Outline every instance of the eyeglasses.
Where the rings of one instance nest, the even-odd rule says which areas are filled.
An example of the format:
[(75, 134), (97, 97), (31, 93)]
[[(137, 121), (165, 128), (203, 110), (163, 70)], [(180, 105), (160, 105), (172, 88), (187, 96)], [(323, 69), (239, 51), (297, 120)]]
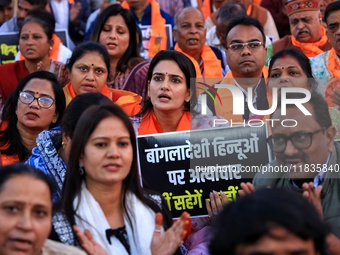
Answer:
[(29, 105), (35, 100), (37, 100), (38, 104), (41, 108), (43, 108), (47, 109), (51, 107), (55, 101), (54, 99), (48, 96), (34, 97), (31, 93), (23, 91), (20, 91), (19, 94), (19, 98), (20, 102), (24, 104)]
[(242, 52), (245, 46), (247, 46), (248, 49), (253, 52), (258, 50), (262, 47), (264, 47), (263, 43), (258, 41), (253, 41), (255, 42), (240, 43), (236, 43), (230, 44), (227, 48), (231, 49), (233, 52), (237, 52), (238, 53)]
[(339, 28), (339, 22), (334, 22), (336, 23), (332, 23), (327, 26), (327, 29), (330, 31), (328, 32), (335, 33)]
[(267, 142), (272, 150), (277, 153), (281, 153), (285, 151), (287, 145), (287, 141), (290, 140), (293, 144), (296, 149), (301, 150), (307, 149), (311, 146), (312, 142), (312, 139), (314, 135), (321, 131), (324, 132), (325, 128), (323, 128), (317, 130), (313, 132), (297, 132), (289, 136), (281, 135), (273, 135), (267, 138)]

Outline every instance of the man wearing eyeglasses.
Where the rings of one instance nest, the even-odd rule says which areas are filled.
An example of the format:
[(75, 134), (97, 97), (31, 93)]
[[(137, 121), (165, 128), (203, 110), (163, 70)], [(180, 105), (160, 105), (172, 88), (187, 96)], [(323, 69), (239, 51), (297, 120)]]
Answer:
[[(321, 95), (312, 92), (311, 99), (303, 105), (312, 115), (306, 115), (295, 105), (287, 105), (286, 115), (281, 114), (281, 102), (278, 103), (278, 107), (270, 118), (276, 120), (272, 128), (272, 134), (267, 141), (270, 147), (274, 152), (276, 159), (260, 172), (258, 172), (253, 180), (253, 184), (255, 188), (273, 187), (285, 189), (301, 193), (316, 206), (320, 215), (330, 226), (334, 235), (329, 237), (330, 249), (335, 249), (336, 244), (339, 245), (340, 227), (340, 143), (334, 141), (335, 133), (335, 129), (332, 124), (327, 104)], [(297, 123), (296, 127), (285, 127), (281, 125), (281, 121), (285, 119), (294, 119)], [(290, 99), (297, 99), (302, 95), (292, 93)]]
[(235, 85), (244, 95), (244, 104), (245, 110), (243, 115), (239, 115), (233, 114), (233, 96), (230, 90), (226, 88), (218, 88), (216, 94), (220, 100), (211, 100), (208, 96), (207, 105), (210, 111), (208, 114), (220, 116), (224, 117), (225, 119), (234, 123), (242, 123), (254, 118), (260, 119), (264, 116), (256, 116), (248, 109), (248, 97), (249, 89), (253, 92), (252, 103), (255, 109), (262, 110), (267, 110), (271, 101), (267, 99), (271, 96), (267, 90), (264, 78), (268, 77), (268, 68), (264, 66), (266, 58), (265, 35), (262, 26), (259, 21), (248, 16), (239, 16), (231, 21), (227, 27), (225, 34), (226, 49), (227, 62), (229, 66), (230, 70), (221, 82), (221, 84)]
[(329, 106), (335, 106), (340, 105), (340, 47), (340, 2), (337, 1), (332, 3), (327, 6), (325, 11), (324, 18), (327, 25), (327, 29), (326, 31), (328, 38), (328, 40), (332, 47), (332, 49), (321, 54), (311, 59), (311, 64), (313, 75), (318, 81), (318, 88), (321, 93), (325, 94), (326, 100)]

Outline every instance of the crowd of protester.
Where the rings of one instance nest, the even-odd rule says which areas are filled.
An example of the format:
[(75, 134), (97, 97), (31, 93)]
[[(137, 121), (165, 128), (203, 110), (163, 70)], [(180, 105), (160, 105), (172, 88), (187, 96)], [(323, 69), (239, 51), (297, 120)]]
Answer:
[[(225, 254), (236, 255), (277, 254), (340, 255), (340, 145), (337, 140), (340, 136), (340, 0), (115, 0), (0, 0), (0, 110), (0, 254), (81, 254), (100, 255), (104, 254), (201, 255)], [(209, 197), (204, 197), (207, 215), (195, 218), (185, 211), (175, 220), (163, 194), (142, 186), (137, 136), (155, 136), (173, 131), (173, 137), (186, 131), (219, 127), (229, 129), (230, 123), (262, 123), (273, 119), (278, 121), (266, 126), (266, 142), (273, 156), (267, 167), (287, 167), (289, 171), (257, 172), (252, 180), (239, 183), (237, 199), (231, 202), (224, 192), (211, 191)], [(240, 91), (244, 98), (242, 114), (235, 112), (236, 100), (233, 89)], [(8, 46), (6, 39), (15, 34), (19, 37), (15, 45)], [(281, 124), (287, 119), (296, 121), (296, 125), (288, 128)], [(15, 53), (12, 60), (4, 61), (1, 57), (10, 52)], [(286, 95), (287, 88), (294, 92)], [(57, 32), (63, 30), (64, 38)]]

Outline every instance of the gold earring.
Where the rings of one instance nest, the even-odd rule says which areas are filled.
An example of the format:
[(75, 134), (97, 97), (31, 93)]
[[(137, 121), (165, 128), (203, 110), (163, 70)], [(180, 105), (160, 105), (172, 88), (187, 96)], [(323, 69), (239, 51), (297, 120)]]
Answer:
[(67, 144), (63, 141), (62, 142), (62, 148), (65, 149)]

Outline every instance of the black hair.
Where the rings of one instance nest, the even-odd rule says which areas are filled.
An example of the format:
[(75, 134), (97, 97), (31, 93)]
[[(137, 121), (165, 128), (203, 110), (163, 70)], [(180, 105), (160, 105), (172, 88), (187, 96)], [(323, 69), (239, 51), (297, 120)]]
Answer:
[(26, 1), (31, 5), (39, 6), (40, 7), (45, 8), (48, 2), (47, 0), (24, 0)]
[(304, 240), (313, 240), (316, 251), (322, 255), (326, 255), (326, 237), (330, 232), (329, 228), (323, 221), (312, 204), (310, 203), (299, 194), (291, 191), (276, 189), (262, 189), (240, 198), (226, 206), (217, 218), (213, 225), (213, 237), (209, 247), (211, 255), (223, 254), (230, 255), (236, 254), (235, 251), (238, 246), (254, 244), (263, 237), (267, 236), (271, 237), (271, 230), (276, 227), (282, 227), (296, 236)]
[[(117, 64), (116, 72), (125, 72), (129, 68), (135, 63), (135, 58), (141, 58), (139, 50), (142, 39), (140, 31), (137, 28), (136, 22), (134, 17), (130, 10), (124, 8), (119, 4), (113, 4), (104, 9), (97, 19), (91, 35), (90, 40), (95, 42), (99, 42), (100, 35), (106, 22), (108, 18), (112, 16), (116, 16), (120, 15), (124, 20), (128, 28), (130, 36), (129, 45), (127, 49), (123, 55), (119, 60)], [(137, 36), (141, 37), (138, 40)]]
[(89, 92), (91, 93), (86, 93), (78, 95), (76, 97), (72, 99), (65, 112), (64, 117), (62, 121), (62, 133), (66, 135), (71, 139), (73, 138), (74, 131), (77, 123), (82, 113), (88, 108), (93, 105), (99, 105), (105, 103), (112, 103), (112, 101), (107, 97), (100, 93), (96, 92)]
[[(195, 87), (196, 76), (196, 72), (195, 68), (193, 64), (189, 58), (183, 54), (179, 52), (171, 50), (164, 50), (157, 53), (152, 60), (150, 64), (147, 76), (147, 82), (146, 86), (148, 87), (152, 77), (153, 72), (155, 67), (160, 61), (169, 60), (174, 61), (179, 67), (184, 74), (186, 79), (186, 85), (189, 90), (190, 88), (190, 93), (191, 97), (189, 102), (184, 102), (185, 110), (189, 111), (195, 107), (197, 103), (196, 86)], [(153, 106), (149, 97), (148, 97), (144, 103), (142, 111), (142, 114), (144, 114), (151, 110)]]
[(231, 20), (226, 29), (225, 36), (225, 42), (227, 42), (227, 38), (229, 33), (234, 27), (238, 25), (247, 26), (253, 26), (257, 28), (261, 33), (263, 38), (263, 42), (265, 45), (266, 39), (265, 34), (263, 28), (263, 27), (260, 22), (256, 19), (249, 16), (243, 15), (242, 16), (238, 16)]
[[(26, 16), (22, 25), (22, 27), (26, 24), (32, 22), (40, 24), (42, 27), (49, 40), (51, 40), (53, 35), (55, 32), (55, 20), (54, 16), (50, 13), (43, 9), (34, 9), (29, 11), (28, 11)], [(20, 33), (22, 29), (21, 27), (20, 31)]]
[(15, 114), (18, 102), (19, 96), (20, 91), (22, 91), (30, 80), (35, 79), (41, 79), (50, 82), (55, 96), (56, 113), (58, 113), (58, 117), (56, 122), (50, 124), (49, 128), (52, 128), (60, 124), (62, 118), (65, 110), (66, 104), (65, 96), (62, 88), (54, 74), (47, 71), (37, 71), (30, 74), (23, 79), (19, 83), (15, 89), (10, 95), (7, 100), (3, 108), (2, 115), (2, 125), (9, 125), (5, 128), (1, 128), (0, 135), (0, 143), (1, 153), (8, 155), (13, 155), (17, 154), (20, 161), (24, 161), (30, 154), (30, 153), (24, 145), (21, 138), (19, 131), (17, 127), (17, 123), (18, 119), (16, 114)]
[(44, 174), (44, 172), (33, 167), (29, 165), (26, 165), (22, 163), (16, 163), (14, 164), (8, 165), (0, 168), (0, 193), (3, 191), (3, 187), (7, 181), (14, 177), (19, 176), (30, 176), (45, 183), (48, 187), (49, 188), (51, 201), (52, 201), (52, 195), (53, 185), (51, 181), (48, 176)]
[(269, 71), (268, 76), (270, 79), (270, 75), (274, 64), (276, 60), (289, 56), (297, 60), (303, 71), (306, 75), (308, 79), (308, 86), (314, 90), (314, 88), (315, 90), (317, 85), (315, 80), (313, 76), (312, 70), (309, 58), (301, 51), (299, 49), (295, 48), (284, 48), (273, 55), (269, 62)]
[(324, 19), (326, 24), (328, 25), (328, 18), (331, 13), (335, 11), (340, 10), (340, 1), (335, 1), (335, 2), (328, 4), (325, 10), (324, 15)]
[(82, 43), (75, 47), (71, 56), (68, 60), (66, 64), (66, 67), (71, 71), (74, 64), (74, 63), (88, 53), (95, 52), (102, 56), (102, 57), (107, 68), (108, 74), (108, 78), (110, 75), (110, 58), (106, 48), (102, 45), (96, 42), (89, 42), (91, 41)]
[[(145, 205), (155, 212), (162, 212), (165, 217), (167, 214), (163, 213), (164, 207), (159, 206), (155, 201), (149, 198), (141, 188), (139, 176), (136, 137), (131, 121), (124, 111), (117, 105), (110, 103), (111, 104), (94, 105), (85, 110), (82, 114), (76, 126), (73, 137), (70, 154), (72, 155), (69, 160), (65, 180), (62, 191), (61, 200), (61, 206), (64, 211), (67, 218), (71, 225), (75, 224), (74, 216), (77, 214), (78, 206), (73, 207), (73, 202), (76, 196), (78, 196), (81, 191), (81, 186), (84, 180), (86, 173), (81, 175), (79, 171), (79, 159), (83, 156), (85, 148), (89, 138), (101, 121), (110, 117), (115, 117), (121, 120), (129, 133), (133, 152), (132, 164), (128, 176), (123, 180), (122, 195), (122, 201), (124, 212), (127, 216), (132, 226), (133, 226), (131, 218), (133, 218), (134, 213), (128, 203), (127, 200), (128, 193), (132, 193)], [(164, 221), (166, 229), (171, 223), (168, 218), (163, 217), (168, 221)]]
[(244, 10), (243, 6), (240, 5), (232, 2), (228, 2), (221, 6), (216, 17), (216, 20), (221, 19), (222, 21), (222, 23), (226, 24), (236, 16), (234, 15), (246, 15), (246, 11)]

